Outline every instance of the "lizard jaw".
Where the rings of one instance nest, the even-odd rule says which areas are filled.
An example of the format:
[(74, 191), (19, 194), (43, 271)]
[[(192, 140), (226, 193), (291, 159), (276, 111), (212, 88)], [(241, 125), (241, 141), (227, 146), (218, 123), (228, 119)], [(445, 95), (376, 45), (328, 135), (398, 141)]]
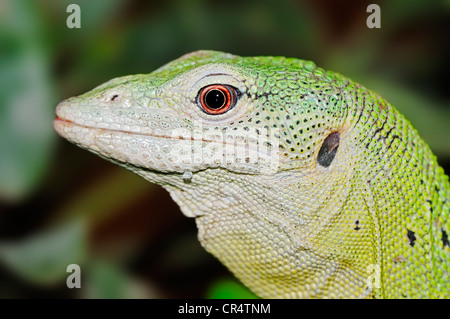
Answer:
[[(76, 114), (76, 100), (70, 99), (59, 104), (56, 110), (56, 117), (53, 123), (56, 132), (64, 138), (81, 147), (115, 162), (124, 162), (129, 163), (136, 167), (167, 173), (183, 173), (187, 171), (193, 172), (210, 168), (224, 168), (239, 173), (262, 174), (272, 174), (278, 170), (278, 151), (275, 142), (272, 150), (268, 150), (257, 145), (262, 145), (261, 141), (251, 141), (250, 137), (241, 141), (233, 139), (229, 141), (227, 136), (217, 136), (217, 134), (205, 134), (201, 129), (189, 127), (183, 127), (179, 129), (154, 129), (148, 126), (133, 126), (103, 123), (99, 123), (90, 119), (79, 118), (65, 115)], [(127, 152), (128, 149), (135, 149), (134, 154)]]

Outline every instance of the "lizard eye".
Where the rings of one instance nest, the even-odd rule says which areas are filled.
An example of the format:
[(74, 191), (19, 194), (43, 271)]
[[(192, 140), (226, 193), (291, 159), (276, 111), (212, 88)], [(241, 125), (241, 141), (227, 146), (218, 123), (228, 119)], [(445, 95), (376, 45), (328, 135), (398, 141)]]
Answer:
[(203, 88), (198, 92), (197, 102), (200, 107), (204, 112), (208, 114), (215, 115), (222, 114), (233, 108), (236, 103), (237, 99), (238, 93), (237, 89), (233, 87), (228, 85), (224, 85), (214, 84), (215, 85), (210, 85)]

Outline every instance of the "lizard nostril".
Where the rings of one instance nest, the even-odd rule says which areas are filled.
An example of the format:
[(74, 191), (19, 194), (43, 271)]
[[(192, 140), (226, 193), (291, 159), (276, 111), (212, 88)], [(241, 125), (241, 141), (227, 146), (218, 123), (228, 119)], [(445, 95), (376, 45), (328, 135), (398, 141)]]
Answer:
[(317, 157), (317, 161), (321, 166), (328, 167), (332, 162), (336, 154), (339, 144), (340, 137), (339, 133), (335, 132), (327, 136), (324, 141), (319, 152)]
[(110, 100), (113, 101), (115, 101), (118, 96), (117, 94), (114, 94), (111, 98)]

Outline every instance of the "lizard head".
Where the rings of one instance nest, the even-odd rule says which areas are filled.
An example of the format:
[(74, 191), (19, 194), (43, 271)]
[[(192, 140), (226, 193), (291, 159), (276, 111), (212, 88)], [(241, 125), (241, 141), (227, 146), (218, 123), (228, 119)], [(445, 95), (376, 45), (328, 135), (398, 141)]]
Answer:
[(342, 125), (343, 114), (347, 110), (341, 105), (340, 90), (346, 83), (334, 75), (317, 68), (312, 62), (278, 57), (245, 58), (215, 51), (198, 51), (181, 57), (147, 75), (133, 75), (116, 78), (80, 96), (68, 99), (58, 105), (54, 125), (57, 132), (71, 142), (136, 171), (142, 170), (163, 173), (176, 173), (195, 172), (211, 168), (222, 168), (234, 173), (257, 174), (271, 174), (285, 170), (315, 166), (318, 158), (328, 167), (340, 141), (335, 133), (320, 155), (318, 146)]
[[(80, 96), (68, 99), (58, 105), (54, 125), (57, 132), (70, 141), (120, 165), (124, 166), (169, 190), (185, 215), (197, 218), (200, 242), (261, 296), (273, 296), (281, 289), (283, 294), (297, 291), (299, 277), (319, 278), (325, 275), (318, 270), (307, 275), (301, 273), (310, 271), (300, 265), (304, 262), (316, 263), (321, 258), (310, 252), (328, 219), (341, 207), (349, 188), (345, 186), (349, 165), (345, 160), (348, 141), (346, 137), (350, 127), (345, 92), (351, 90), (349, 82), (342, 76), (317, 68), (312, 62), (281, 57), (241, 57), (215, 51), (199, 51), (181, 57), (147, 75), (134, 75), (116, 78)], [(279, 245), (274, 254), (274, 235)], [(280, 255), (288, 263), (280, 266)], [(287, 286), (279, 288), (280, 280)]]

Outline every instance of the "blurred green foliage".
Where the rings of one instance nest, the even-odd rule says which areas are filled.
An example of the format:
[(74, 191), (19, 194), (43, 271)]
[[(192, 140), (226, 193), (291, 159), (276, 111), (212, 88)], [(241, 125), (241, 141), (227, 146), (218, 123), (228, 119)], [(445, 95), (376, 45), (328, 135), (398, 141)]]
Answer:
[(14, 243), (2, 243), (0, 246), (0, 258), (7, 266), (15, 271), (20, 276), (26, 280), (35, 284), (49, 285), (62, 280), (65, 280), (68, 275), (66, 271), (68, 265), (75, 263), (83, 266), (86, 253), (85, 225), (79, 220), (75, 221), (71, 221), (50, 230), (45, 230), (41, 233)]
[(49, 166), (54, 142), (54, 134), (52, 130), (52, 112), (48, 105), (55, 104), (54, 88), (50, 74), (50, 63), (43, 40), (42, 17), (35, 14), (33, 3), (18, 1), (8, 1), (0, 12), (0, 143), (1, 154), (0, 159), (0, 199), (15, 201), (22, 199), (38, 186)]
[(221, 280), (219, 279), (213, 283), (209, 291), (206, 296), (207, 298), (216, 299), (258, 299), (258, 297), (251, 292), (245, 287), (241, 284), (235, 281), (226, 278)]
[[(372, 30), (366, 27), (366, 7), (373, 1), (278, 1), (237, 1), (177, 0), (154, 2), (111, 0), (41, 0), (1, 0), (0, 5), (0, 214), (0, 297), (31, 297), (41, 296), (79, 298), (149, 298), (174, 297), (253, 298), (253, 294), (240, 284), (212, 257), (204, 252), (196, 240), (196, 230), (193, 221), (183, 217), (176, 206), (161, 189), (58, 138), (51, 127), (57, 101), (84, 92), (113, 77), (136, 73), (147, 73), (187, 52), (202, 49), (219, 50), (241, 55), (281, 55), (313, 60), (321, 67), (342, 73), (379, 93), (404, 113), (430, 145), (448, 173), (450, 158), (450, 94), (448, 87), (450, 1), (400, 0), (380, 1), (382, 29)], [(69, 291), (65, 286), (66, 266), (75, 262), (82, 267), (83, 281), (80, 291)], [(68, 29), (66, 8), (72, 2), (81, 6), (81, 29)]]

